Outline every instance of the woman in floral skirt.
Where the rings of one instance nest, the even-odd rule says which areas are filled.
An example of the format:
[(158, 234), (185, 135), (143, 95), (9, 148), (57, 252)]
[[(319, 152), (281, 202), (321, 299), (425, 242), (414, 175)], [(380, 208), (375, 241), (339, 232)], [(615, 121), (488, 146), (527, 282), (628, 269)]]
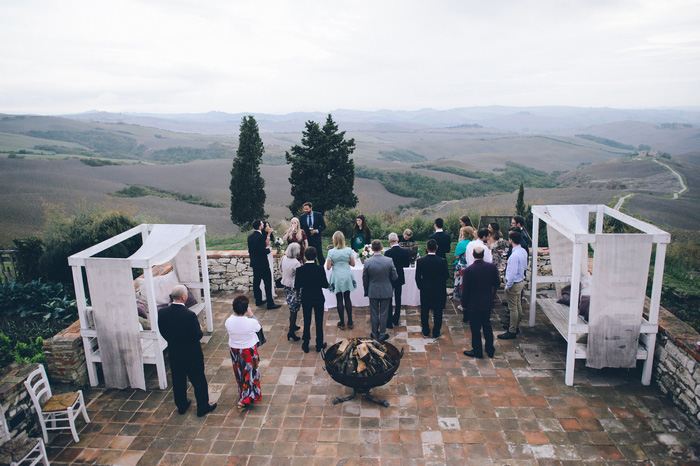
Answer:
[(242, 295), (235, 298), (232, 304), (233, 314), (226, 320), (225, 325), (229, 334), (229, 344), (234, 373), (239, 387), (238, 411), (250, 408), (254, 404), (262, 399), (258, 366), (259, 360), (257, 345), (259, 341), (257, 333), (261, 328), (261, 324), (254, 316), (249, 304), (249, 299)]

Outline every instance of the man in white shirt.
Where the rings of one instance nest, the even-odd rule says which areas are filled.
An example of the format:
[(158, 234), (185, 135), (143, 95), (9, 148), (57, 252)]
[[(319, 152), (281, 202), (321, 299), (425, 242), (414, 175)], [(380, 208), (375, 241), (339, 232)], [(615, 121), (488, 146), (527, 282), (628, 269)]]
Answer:
[(469, 242), (466, 249), (465, 256), (467, 267), (473, 264), (474, 262), (473, 252), (476, 246), (481, 246), (484, 251), (483, 261), (489, 263), (493, 263), (492, 253), (489, 248), (485, 245), (484, 240), (488, 237), (489, 233), (488, 228), (482, 228), (477, 232), (478, 239)]

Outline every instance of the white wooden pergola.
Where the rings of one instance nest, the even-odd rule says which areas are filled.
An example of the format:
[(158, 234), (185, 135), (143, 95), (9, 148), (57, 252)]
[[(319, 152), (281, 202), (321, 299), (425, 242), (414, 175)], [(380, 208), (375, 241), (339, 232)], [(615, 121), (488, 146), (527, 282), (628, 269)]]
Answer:
[[(158, 317), (153, 267), (170, 262), (180, 282), (192, 290), (199, 303), (191, 308), (197, 315), (204, 309), (207, 332), (213, 332), (213, 322), (208, 273), (204, 225), (176, 225), (142, 224), (69, 257), (69, 261), (72, 271), (90, 384), (95, 387), (98, 383), (97, 364), (102, 364), (106, 385), (118, 388), (130, 387), (145, 389), (144, 364), (156, 364), (160, 389), (168, 387), (163, 354), (167, 344), (158, 331)], [(151, 330), (140, 329), (136, 307), (136, 296), (131, 269), (143, 269), (144, 281), (141, 292), (146, 298)], [(139, 234), (143, 242), (142, 247), (127, 259), (94, 256)], [(91, 307), (86, 304), (87, 290), (91, 295)], [(199, 245), (199, 261), (197, 257), (197, 241)], [(84, 271), (88, 279), (86, 283), (83, 278)], [(122, 364), (127, 367), (113, 367)]]
[[(648, 223), (639, 220), (604, 205), (573, 205), (568, 206), (538, 205), (532, 207), (533, 221), (533, 256), (531, 274), (531, 295), (529, 315), (530, 328), (535, 325), (537, 303), (567, 341), (566, 368), (565, 381), (567, 385), (573, 385), (575, 359), (588, 359), (595, 352), (600, 355), (601, 348), (591, 346), (601, 342), (610, 345), (603, 350), (610, 352), (615, 340), (629, 337), (629, 328), (638, 328), (638, 335), (632, 335), (632, 341), (637, 337), (639, 344), (634, 346), (635, 358), (644, 360), (642, 383), (646, 385), (650, 384), (657, 329), (666, 247), (670, 240), (670, 234)], [(562, 266), (559, 275), (554, 269), (555, 253), (550, 245), (550, 256), (553, 266), (553, 276), (538, 276), (537, 263), (538, 238), (540, 220), (545, 222), (552, 238), (558, 232), (560, 242), (565, 250), (568, 239), (569, 257), (570, 270)], [(568, 306), (556, 303), (556, 299), (542, 299), (537, 296), (538, 285), (544, 283), (570, 283), (571, 289), (570, 302)], [(592, 330), (602, 319), (614, 320), (622, 307), (632, 311), (627, 317), (626, 327), (604, 328), (604, 338), (599, 339), (591, 338)], [(641, 234), (615, 234), (603, 232), (603, 222), (606, 215), (637, 229)], [(586, 321), (579, 314), (579, 301), (582, 275), (591, 280), (589, 317)], [(652, 291), (647, 321), (642, 314), (644, 305), (652, 244), (656, 246)], [(624, 265), (636, 260), (634, 246), (639, 243), (640, 256), (636, 267), (627, 267), (628, 274), (610, 266), (611, 261)], [(636, 283), (627, 283), (622, 286), (617, 283), (618, 275), (636, 275)], [(594, 251), (592, 277), (587, 277), (589, 244)], [(591, 213), (595, 213), (594, 232), (589, 232), (589, 218)], [(586, 343), (577, 343), (577, 337), (585, 334), (588, 338)], [(615, 302), (618, 298), (625, 301), (624, 305)], [(629, 365), (607, 366), (603, 367), (630, 367)], [(642, 266), (647, 249), (646, 264)]]

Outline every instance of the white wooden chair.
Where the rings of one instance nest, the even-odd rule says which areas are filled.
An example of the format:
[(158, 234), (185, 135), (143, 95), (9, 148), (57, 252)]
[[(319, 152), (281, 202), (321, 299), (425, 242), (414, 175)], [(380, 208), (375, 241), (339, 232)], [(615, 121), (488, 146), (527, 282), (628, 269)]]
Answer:
[(26, 465), (33, 466), (41, 462), (46, 466), (50, 466), (47, 456), (44, 443), (41, 438), (29, 438), (25, 437), (21, 438), (11, 439), (10, 430), (6, 420), (4, 410), (0, 404), (0, 464), (13, 466), (18, 465)]
[(43, 364), (30, 374), (24, 383), (29, 393), (38, 416), (45, 444), (48, 442), (47, 430), (53, 430), (70, 429), (75, 442), (80, 442), (75, 425), (78, 414), (82, 413), (85, 421), (90, 422), (86, 409), (82, 391), (53, 395)]

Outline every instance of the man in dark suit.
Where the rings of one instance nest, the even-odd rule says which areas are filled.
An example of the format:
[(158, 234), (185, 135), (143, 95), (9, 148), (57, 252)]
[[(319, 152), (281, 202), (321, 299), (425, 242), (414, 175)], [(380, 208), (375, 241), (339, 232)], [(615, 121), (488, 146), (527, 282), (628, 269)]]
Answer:
[[(256, 306), (260, 306), (267, 302), (267, 309), (276, 309), (282, 307), (273, 301), (272, 294), (272, 278), (269, 264), (267, 256), (271, 251), (269, 247), (272, 228), (260, 219), (255, 219), (252, 225), (254, 230), (248, 237), (247, 241), (251, 267), (253, 268), (253, 291)], [(260, 283), (262, 279), (265, 287), (266, 301), (262, 300), (262, 293), (260, 289)]]
[(319, 265), (323, 265), (325, 261), (322, 246), (322, 241), (321, 234), (326, 228), (326, 226), (323, 215), (319, 212), (313, 211), (311, 202), (307, 202), (303, 204), (304, 215), (303, 213), (300, 217), (300, 224), (302, 228), (306, 233), (309, 246), (315, 247), (317, 251), (317, 256)]
[(323, 319), (325, 299), (323, 295), (322, 288), (328, 288), (329, 284), (323, 267), (315, 263), (316, 255), (316, 248), (310, 245), (305, 251), (304, 255), (306, 260), (304, 265), (296, 269), (296, 273), (294, 287), (298, 293), (301, 291), (301, 302), (303, 310), (304, 324), (302, 340), (303, 340), (302, 348), (305, 353), (309, 352), (310, 331), (312, 310), (314, 315), (316, 331), (316, 351), (319, 352), (327, 346), (324, 341), (323, 328)]
[(416, 263), (416, 284), (420, 291), (422, 336), (426, 337), (430, 337), (429, 314), (431, 308), (433, 311), (433, 319), (434, 323), (432, 335), (435, 339), (441, 335), (442, 315), (447, 295), (446, 290), (446, 283), (448, 276), (447, 263), (445, 259), (436, 255), (436, 251), (438, 247), (435, 239), (429, 239), (426, 246), (428, 252), (427, 256), (418, 259)]
[(446, 260), (446, 254), (450, 252), (451, 246), (451, 239), (449, 234), (443, 231), (444, 222), (442, 218), (436, 218), (434, 223), (435, 233), (429, 236), (429, 239), (434, 239), (437, 244), (437, 248), (436, 255)]
[(390, 244), (390, 248), (386, 251), (384, 255), (392, 259), (398, 275), (398, 279), (392, 283), (394, 290), (394, 303), (393, 317), (390, 310), (387, 320), (386, 328), (393, 328), (393, 325), (399, 325), (402, 291), (402, 287), (405, 283), (405, 279), (404, 268), (410, 266), (411, 254), (409, 251), (399, 246), (397, 233), (391, 232), (388, 237)]
[(483, 328), (485, 344), (485, 350), (489, 357), (493, 357), (495, 351), (494, 346), (494, 335), (490, 321), (491, 311), (493, 307), (493, 289), (499, 287), (500, 279), (497, 267), (491, 263), (484, 262), (484, 247), (478, 244), (473, 251), (474, 263), (463, 271), (463, 284), (461, 302), (464, 314), (464, 320), (469, 319), (472, 338), (472, 349), (464, 351), (464, 355), (475, 358), (483, 358), (481, 334)]
[(168, 343), (168, 351), (174, 398), (179, 414), (184, 414), (192, 402), (187, 396), (187, 377), (193, 386), (197, 405), (197, 416), (202, 417), (216, 408), (216, 403), (209, 403), (208, 387), (204, 372), (204, 363), (200, 340), (204, 336), (195, 313), (184, 306), (188, 296), (187, 289), (184, 285), (178, 285), (172, 290), (171, 297), (173, 301), (171, 305), (158, 311), (158, 327), (161, 334)]
[(391, 300), (393, 293), (393, 288), (392, 283), (398, 279), (398, 275), (392, 259), (381, 254), (382, 248), (382, 243), (378, 240), (374, 240), (371, 244), (373, 255), (365, 261), (362, 274), (364, 290), (364, 296), (369, 297), (370, 307), (370, 317), (371, 331), (370, 336), (375, 339), (381, 341), (386, 341), (389, 337), (386, 333), (386, 326), (391, 306)]

